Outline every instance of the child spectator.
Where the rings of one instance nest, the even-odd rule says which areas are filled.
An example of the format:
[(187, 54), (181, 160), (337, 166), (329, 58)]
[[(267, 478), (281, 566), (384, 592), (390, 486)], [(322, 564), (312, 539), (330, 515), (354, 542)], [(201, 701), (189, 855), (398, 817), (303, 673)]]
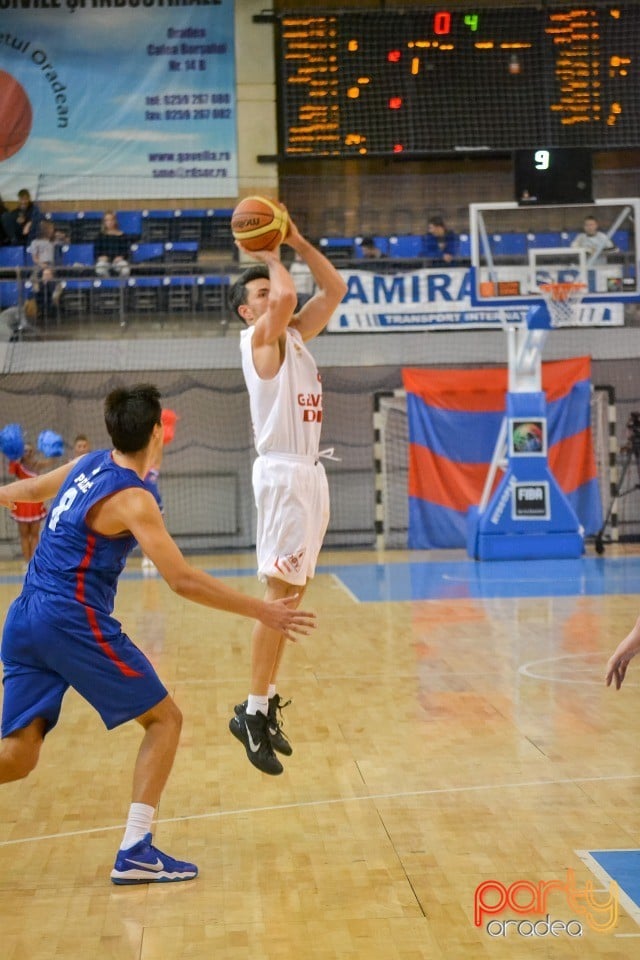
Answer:
[(55, 260), (55, 248), (54, 237), (55, 229), (54, 224), (50, 221), (42, 219), (38, 226), (36, 239), (32, 240), (27, 248), (27, 252), (31, 255), (37, 276), (46, 267), (53, 267)]

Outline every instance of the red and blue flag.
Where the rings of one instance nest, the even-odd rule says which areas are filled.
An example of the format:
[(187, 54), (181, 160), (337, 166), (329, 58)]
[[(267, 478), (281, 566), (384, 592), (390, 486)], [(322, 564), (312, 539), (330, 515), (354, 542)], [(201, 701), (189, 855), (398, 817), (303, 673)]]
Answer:
[[(408, 490), (409, 502), (409, 549), (466, 547), (467, 509), (479, 504), (505, 412), (508, 375), (506, 368), (430, 370), (403, 369), (403, 380), (407, 398), (409, 438)], [(546, 397), (549, 441), (548, 466), (588, 535), (597, 533), (602, 526), (602, 510), (591, 428), (591, 365), (589, 356), (542, 363), (542, 386)]]

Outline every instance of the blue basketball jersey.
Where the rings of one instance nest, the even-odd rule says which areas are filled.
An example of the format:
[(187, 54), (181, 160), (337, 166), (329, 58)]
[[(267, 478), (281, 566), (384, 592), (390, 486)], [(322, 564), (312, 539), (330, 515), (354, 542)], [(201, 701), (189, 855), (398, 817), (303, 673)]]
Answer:
[(98, 534), (87, 526), (86, 519), (89, 510), (102, 499), (126, 488), (139, 487), (154, 493), (153, 488), (133, 471), (115, 464), (110, 450), (100, 450), (84, 455), (70, 472), (50, 509), (36, 550), (28, 568), (23, 588), (25, 593), (33, 590), (54, 595), (58, 602), (71, 601), (110, 615), (113, 609), (118, 578), (136, 541), (132, 535), (109, 537)]

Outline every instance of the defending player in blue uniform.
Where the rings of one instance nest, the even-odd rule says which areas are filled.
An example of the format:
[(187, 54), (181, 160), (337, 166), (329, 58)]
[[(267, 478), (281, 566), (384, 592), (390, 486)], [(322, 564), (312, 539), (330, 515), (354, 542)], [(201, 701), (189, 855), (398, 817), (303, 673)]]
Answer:
[(108, 730), (134, 718), (145, 729), (134, 769), (132, 800), (124, 836), (111, 875), (113, 883), (123, 884), (185, 880), (198, 876), (196, 865), (171, 858), (152, 845), (151, 824), (177, 748), (183, 716), (144, 654), (137, 648), (112, 615), (118, 578), (136, 541), (174, 591), (191, 601), (257, 619), (293, 640), (296, 634), (306, 634), (314, 625), (314, 615), (292, 609), (293, 598), (267, 602), (244, 595), (188, 563), (166, 529), (157, 501), (145, 479), (151, 466), (160, 466), (163, 447), (160, 394), (154, 386), (144, 384), (112, 391), (105, 401), (105, 423), (115, 449), (91, 452), (46, 474), (0, 486), (0, 505), (10, 508), (17, 501), (33, 502), (55, 497), (43, 535), (29, 566), (21, 594), (11, 605), (5, 621), (1, 650), (4, 669), (4, 695), (0, 749), (0, 784), (23, 778), (36, 766), (44, 737), (57, 723), (64, 694), (70, 685), (98, 711)]

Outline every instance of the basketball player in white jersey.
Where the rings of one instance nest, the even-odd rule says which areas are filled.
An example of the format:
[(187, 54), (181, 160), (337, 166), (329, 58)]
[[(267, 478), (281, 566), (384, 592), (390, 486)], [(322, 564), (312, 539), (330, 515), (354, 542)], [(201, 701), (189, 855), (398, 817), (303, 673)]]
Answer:
[[(323, 330), (346, 293), (346, 284), (332, 264), (303, 237), (292, 221), (286, 241), (310, 268), (317, 290), (296, 314), (297, 292), (290, 274), (280, 261), (280, 250), (253, 252), (238, 248), (260, 262), (243, 273), (230, 290), (230, 305), (248, 326), (241, 334), (242, 367), (248, 390), (257, 457), (253, 469), (253, 486), (257, 509), (257, 546), (258, 576), (266, 585), (265, 599), (296, 595), (300, 602), (308, 580), (312, 578), (329, 518), (329, 496), (325, 470), (319, 458), (322, 415), (322, 386), (316, 363), (304, 344)], [(252, 634), (251, 683), (247, 702), (237, 705), (229, 730), (244, 744), (250, 762), (264, 772), (274, 775), (284, 770), (273, 749), (286, 756), (293, 751), (278, 722), (282, 704), (275, 685), (286, 641), (282, 634), (261, 626)]]

